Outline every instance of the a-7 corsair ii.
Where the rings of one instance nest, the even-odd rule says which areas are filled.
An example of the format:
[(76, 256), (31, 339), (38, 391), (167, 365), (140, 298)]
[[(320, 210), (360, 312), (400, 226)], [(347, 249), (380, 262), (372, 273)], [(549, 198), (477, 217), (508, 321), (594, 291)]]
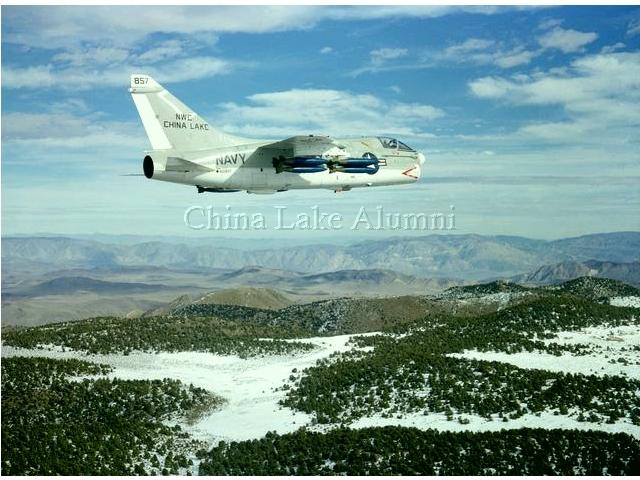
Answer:
[(413, 183), (419, 179), (425, 156), (396, 139), (384, 137), (365, 137), (354, 139), (334, 139), (327, 136), (297, 136), (275, 142), (236, 137), (216, 129), (176, 98), (148, 75), (135, 74), (131, 76), (130, 91), (153, 149), (143, 159), (143, 171), (146, 178), (196, 186), (199, 192), (230, 192), (244, 190), (250, 193), (271, 193), (295, 189), (329, 189), (343, 191), (358, 187), (370, 187)]

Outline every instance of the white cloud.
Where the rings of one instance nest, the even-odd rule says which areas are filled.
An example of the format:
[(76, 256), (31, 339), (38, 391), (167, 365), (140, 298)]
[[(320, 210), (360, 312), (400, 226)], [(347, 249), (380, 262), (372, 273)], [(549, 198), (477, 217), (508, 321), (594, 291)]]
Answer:
[(86, 119), (66, 113), (33, 113), (11, 112), (3, 114), (3, 123), (2, 136), (3, 140), (10, 139), (14, 139), (18, 140), (25, 139), (50, 138), (64, 138), (70, 136), (82, 136), (88, 133), (89, 123)]
[(238, 65), (223, 59), (212, 57), (190, 57), (175, 61), (169, 64), (165, 64), (156, 68), (149, 68), (146, 70), (160, 81), (169, 83), (186, 81), (224, 74), (228, 73)]
[(367, 72), (373, 72), (407, 70), (430, 68), (437, 64), (447, 63), (485, 65), (493, 65), (506, 69), (530, 63), (541, 51), (530, 51), (519, 45), (512, 48), (507, 48), (501, 43), (494, 40), (481, 38), (471, 38), (460, 43), (451, 45), (439, 52), (426, 52), (420, 57), (398, 62), (391, 61), (409, 56), (409, 50), (402, 48), (381, 48), (370, 52), (370, 63), (351, 72), (352, 77)]
[(195, 36), (205, 32), (221, 33), (228, 32), (246, 32), (259, 33), (289, 29), (298, 29), (308, 27), (317, 21), (315, 7), (266, 6), (242, 7), (217, 6), (213, 7), (199, 6), (127, 6), (77, 6), (65, 7), (48, 6), (44, 7), (10, 7), (5, 10), (7, 25), (4, 41), (42, 48), (72, 48), (88, 44), (133, 47), (152, 33), (166, 33)]
[(546, 49), (558, 49), (565, 53), (572, 53), (580, 50), (586, 45), (596, 40), (599, 36), (594, 32), (582, 32), (571, 29), (564, 29), (560, 27), (554, 27), (553, 29), (538, 38), (538, 41), (541, 46)]
[(470, 38), (461, 43), (450, 45), (441, 52), (430, 56), (435, 60), (439, 62), (453, 62), (463, 64), (467, 63), (481, 65), (495, 65), (501, 68), (507, 69), (530, 63), (532, 59), (539, 55), (540, 51), (530, 51), (519, 45), (512, 48), (507, 48), (501, 43), (491, 39), (475, 38)]
[(333, 7), (328, 9), (321, 9), (318, 14), (326, 19), (334, 20), (386, 19), (403, 17), (434, 18), (457, 13), (469, 13), (486, 15), (490, 15), (506, 11), (511, 7), (485, 6), (467, 6), (423, 5), (402, 5), (398, 6)]
[[(28, 153), (20, 156), (31, 156), (31, 163), (48, 163), (52, 161), (62, 164), (81, 163), (87, 166), (93, 163), (93, 155), (100, 151), (102, 155), (111, 153), (112, 155), (117, 150), (127, 150), (127, 158), (138, 156), (148, 145), (143, 135), (134, 135), (130, 132), (120, 132), (98, 128), (86, 134), (79, 136), (21, 139), (11, 141), (8, 145), (27, 151)], [(5, 163), (16, 163), (14, 156), (10, 156)], [(133, 123), (132, 127), (137, 128)]]
[(548, 122), (546, 123), (539, 123), (526, 125), (517, 130), (517, 135), (527, 137), (553, 142), (559, 142), (564, 143), (568, 141), (572, 142), (577, 138), (585, 134), (587, 126), (577, 122)]
[(333, 52), (333, 48), (328, 46), (321, 48), (319, 52), (319, 53), (325, 55), (323, 54), (328, 54)]
[(226, 60), (213, 57), (203, 56), (183, 58), (161, 64), (149, 65), (132, 58), (126, 63), (118, 63), (104, 66), (99, 69), (88, 69), (84, 67), (69, 65), (62, 66), (50, 64), (44, 66), (26, 67), (3, 67), (3, 86), (7, 88), (53, 88), (86, 90), (100, 86), (118, 86), (127, 87), (130, 73), (137, 71), (145, 72), (157, 78), (159, 82), (167, 83), (178, 82), (209, 77), (230, 72), (236, 65)]
[(514, 84), (508, 80), (497, 77), (483, 77), (470, 82), (469, 86), (473, 94), (479, 97), (486, 98), (501, 98), (506, 96), (508, 92), (512, 89)]
[(623, 42), (618, 42), (612, 45), (609, 45), (602, 47), (601, 52), (599, 52), (605, 54), (614, 52), (625, 48), (626, 46)]
[(41, 151), (49, 151), (53, 148), (88, 149), (103, 147), (112, 147), (116, 145), (120, 148), (124, 145), (141, 147), (140, 127), (137, 123), (123, 122), (104, 120), (99, 112), (80, 114), (53, 111), (45, 113), (13, 112), (3, 114), (2, 142), (4, 147), (21, 146), (32, 152), (42, 149)]
[(136, 56), (137, 61), (144, 63), (148, 63), (152, 64), (161, 61), (177, 57), (184, 54), (184, 46), (182, 42), (174, 39), (165, 41), (142, 53)]
[(74, 46), (53, 55), (47, 64), (27, 67), (20, 67), (9, 65), (3, 66), (3, 86), (10, 88), (33, 88), (90, 89), (100, 85), (111, 86), (125, 86), (131, 73), (135, 71), (146, 72), (158, 77), (159, 81), (167, 83), (202, 78), (226, 73), (238, 65), (226, 60), (209, 56), (197, 55), (200, 45), (180, 38), (154, 42), (146, 48), (139, 46), (129, 48), (122, 47), (86, 45)]
[(487, 97), (506, 97), (515, 103), (532, 104), (558, 104), (574, 108), (599, 98), (638, 100), (637, 90), (640, 86), (640, 53), (619, 52), (615, 53), (591, 55), (579, 58), (571, 63), (568, 74), (543, 74), (531, 77), (519, 77), (519, 81), (512, 81), (501, 78), (487, 77), (471, 82), (470, 87), (475, 95)]
[(566, 53), (578, 51), (584, 46), (592, 42), (597, 38), (597, 34), (592, 32), (580, 32), (569, 29), (564, 29), (558, 26), (564, 21), (557, 19), (550, 19), (540, 23), (539, 28), (547, 31), (537, 39), (542, 48), (532, 49), (527, 48), (524, 44), (506, 45), (502, 42), (484, 38), (470, 38), (460, 43), (449, 46), (439, 53), (426, 55), (430, 59), (439, 62), (454, 62), (462, 64), (494, 65), (504, 69), (509, 69), (517, 66), (530, 64), (532, 60), (540, 55), (547, 49), (559, 49)]
[(2, 10), (7, 27), (2, 40), (27, 46), (51, 49), (76, 47), (88, 44), (132, 47), (152, 33), (170, 33), (182, 35), (199, 36), (204, 33), (261, 33), (279, 31), (307, 29), (324, 20), (345, 21), (368, 19), (386, 19), (404, 17), (436, 17), (461, 12), (493, 14), (507, 9), (503, 7), (447, 6), (362, 6), (354, 7), (288, 6), (66, 6), (43, 6), (35, 7), (9, 6)]
[(626, 34), (629, 36), (634, 36), (640, 34), (640, 19), (630, 21), (628, 27)]
[(430, 105), (386, 101), (370, 94), (358, 94), (337, 90), (307, 89), (295, 89), (286, 91), (256, 94), (247, 97), (248, 103), (244, 104), (229, 103), (221, 105), (221, 110), (215, 114), (227, 129), (240, 134), (250, 136), (281, 137), (307, 133), (328, 134), (338, 137), (385, 134), (414, 137), (429, 137), (428, 131), (434, 121), (445, 114), (442, 110)]
[(542, 48), (531, 49), (522, 44), (508, 45), (491, 39), (481, 38), (470, 38), (460, 43), (450, 45), (440, 52), (427, 54), (425, 64), (429, 65), (429, 61), (442, 62), (453, 62), (461, 64), (492, 65), (505, 69), (528, 64), (535, 58), (541, 55), (546, 49), (559, 49), (566, 53), (578, 51), (584, 46), (594, 41), (597, 37), (597, 33), (586, 33), (573, 30), (560, 28), (561, 20), (553, 19), (540, 23), (540, 29), (549, 30), (537, 39)]
[(399, 103), (391, 106), (387, 114), (394, 118), (403, 118), (411, 120), (425, 120), (430, 121), (444, 116), (444, 112), (440, 109), (429, 105), (423, 105), (415, 103)]
[(77, 98), (66, 98), (55, 102), (49, 105), (49, 113), (63, 113), (86, 114), (90, 112), (90, 109), (88, 105), (83, 99)]
[(483, 77), (470, 82), (469, 86), (472, 93), (478, 97), (490, 99), (501, 99), (513, 104), (539, 106), (556, 105), (562, 107), (567, 117), (567, 121), (527, 124), (518, 131), (519, 135), (557, 141), (572, 142), (604, 142), (630, 145), (640, 140), (637, 132), (640, 125), (640, 93), (640, 53), (619, 52), (584, 56), (573, 61), (568, 68), (559, 72), (536, 73), (529, 76), (523, 75), (510, 79), (499, 77)]
[(496, 42), (492, 40), (475, 38), (470, 38), (461, 43), (450, 45), (442, 51), (431, 56), (435, 61), (448, 63), (453, 62), (461, 64), (469, 63), (478, 64), (488, 64), (492, 62), (493, 58), (492, 54), (489, 50), (496, 46)]
[[(53, 155), (59, 163), (90, 162), (86, 153), (106, 149), (113, 152), (128, 149), (139, 150), (146, 147), (145, 136), (139, 121), (124, 122), (111, 119), (104, 112), (92, 110), (83, 99), (68, 97), (44, 106), (43, 111), (37, 112), (16, 111), (3, 113), (2, 146), (11, 152), (19, 151), (32, 158), (34, 163), (47, 163)], [(3, 162), (12, 163), (16, 162), (14, 153), (3, 156)]]
[(350, 72), (351, 76), (356, 77), (363, 73), (370, 72), (390, 71), (391, 70), (421, 68), (420, 63), (412, 62), (408, 64), (405, 62), (398, 62), (394, 61), (408, 56), (409, 52), (407, 48), (396, 48), (385, 47), (372, 50), (369, 53), (370, 58), (368, 63), (364, 66), (356, 69)]
[(536, 52), (522, 49), (515, 49), (507, 52), (500, 52), (494, 56), (494, 61), (497, 66), (506, 69), (521, 65), (529, 64), (540, 52)]
[(2, 71), (2, 83), (5, 88), (31, 88), (48, 87), (54, 84), (55, 80), (51, 65), (39, 66), (21, 67), (3, 66)]
[(481, 50), (485, 50), (493, 46), (497, 43), (493, 40), (475, 38), (471, 38), (459, 44), (457, 44), (447, 47), (444, 51), (444, 55), (454, 57), (461, 55), (467, 54), (470, 52), (475, 52)]
[[(156, 66), (151, 72), (159, 72), (176, 81), (220, 74), (229, 68), (230, 61), (206, 57), (198, 53), (198, 48), (216, 43), (218, 35), (229, 33), (256, 33), (308, 29), (323, 21), (351, 21), (367, 19), (386, 19), (405, 17), (436, 17), (461, 12), (489, 14), (505, 11), (508, 7), (406, 6), (333, 6), (66, 6), (9, 6), (3, 9), (3, 42), (20, 45), (26, 49), (35, 48), (58, 50), (46, 64), (19, 67), (8, 62), (4, 64), (5, 86), (12, 88), (38, 88), (43, 87), (90, 88), (100, 83), (99, 78), (106, 85), (120, 85), (123, 73), (149, 65)], [(372, 56), (372, 61), (380, 64), (403, 55), (403, 49), (381, 49)], [(179, 38), (148, 46), (150, 37), (157, 33), (174, 35)], [(178, 58), (190, 66), (195, 66), (196, 72), (176, 72), (172, 67), (180, 65)], [(324, 47), (320, 53), (329, 53), (331, 47)], [(192, 56), (191, 60), (186, 60), (187, 52)]]
[(371, 63), (374, 65), (381, 65), (390, 60), (394, 60), (408, 55), (408, 50), (404, 48), (381, 48), (370, 51), (370, 55)]
[(56, 54), (52, 58), (52, 62), (57, 63), (67, 64), (71, 66), (83, 66), (88, 64), (97, 65), (102, 65), (114, 63), (119, 63), (125, 61), (129, 55), (128, 49), (108, 47), (93, 47), (95, 48), (74, 49)]
[(538, 28), (543, 29), (541, 30), (546, 30), (562, 25), (565, 21), (561, 19), (551, 18), (543, 21), (539, 24)]

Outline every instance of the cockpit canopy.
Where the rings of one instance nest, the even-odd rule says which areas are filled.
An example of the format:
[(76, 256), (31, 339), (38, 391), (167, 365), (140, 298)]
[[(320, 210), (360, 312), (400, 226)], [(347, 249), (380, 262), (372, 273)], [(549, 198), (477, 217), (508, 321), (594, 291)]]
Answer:
[(401, 142), (394, 138), (386, 137), (378, 137), (382, 145), (386, 149), (401, 150), (406, 151), (415, 152), (415, 150), (402, 142)]

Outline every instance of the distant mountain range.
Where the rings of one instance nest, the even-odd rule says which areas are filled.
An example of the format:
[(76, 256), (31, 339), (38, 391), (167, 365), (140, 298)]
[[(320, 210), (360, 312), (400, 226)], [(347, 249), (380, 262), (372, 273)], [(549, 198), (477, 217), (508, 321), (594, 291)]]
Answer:
[(14, 290), (10, 293), (3, 292), (2, 296), (4, 301), (8, 295), (14, 297), (35, 297), (51, 295), (62, 295), (85, 292), (90, 292), (103, 294), (140, 293), (163, 290), (166, 286), (132, 282), (113, 282), (100, 280), (86, 277), (75, 276), (73, 277), (58, 277), (38, 284), (30, 287)]
[(137, 266), (195, 270), (220, 269), (236, 270), (253, 265), (269, 269), (315, 274), (346, 270), (382, 269), (424, 278), (453, 278), (467, 281), (514, 276), (537, 270), (540, 266), (572, 262), (582, 263), (590, 260), (619, 263), (637, 262), (640, 257), (640, 232), (616, 232), (549, 241), (510, 236), (452, 235), (434, 235), (363, 242), (345, 246), (320, 244), (251, 250), (231, 248), (214, 243), (199, 245), (159, 242), (149, 242), (134, 244), (118, 244), (60, 237), (7, 237), (2, 239), (2, 267), (4, 275), (12, 270), (47, 271), (76, 268), (113, 268)]
[(593, 260), (581, 262), (569, 261), (556, 264), (543, 266), (529, 273), (515, 276), (510, 279), (517, 283), (538, 285), (559, 283), (580, 277), (593, 277), (608, 278), (621, 281), (640, 288), (640, 261), (625, 263), (621, 263)]
[(157, 242), (131, 243), (105, 243), (93, 240), (59, 237), (10, 237), (2, 239), (2, 324), (30, 325), (102, 315), (138, 315), (154, 309), (164, 310), (172, 299), (185, 296), (178, 304), (187, 304), (206, 295), (209, 302), (234, 304), (267, 309), (342, 297), (366, 298), (436, 294), (456, 285), (467, 285), (490, 280), (508, 280), (528, 285), (554, 284), (579, 277), (601, 277), (615, 279), (640, 288), (640, 232), (621, 232), (550, 241), (536, 240), (519, 237), (467, 235), (435, 235), (355, 243), (351, 245), (283, 245), (277, 248), (252, 249), (230, 248), (218, 244)]

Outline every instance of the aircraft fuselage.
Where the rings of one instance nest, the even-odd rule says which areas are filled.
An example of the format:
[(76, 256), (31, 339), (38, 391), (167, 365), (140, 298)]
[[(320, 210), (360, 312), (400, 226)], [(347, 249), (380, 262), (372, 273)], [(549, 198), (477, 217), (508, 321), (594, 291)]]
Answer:
[[(274, 159), (287, 156), (288, 149), (267, 148), (272, 142), (266, 141), (229, 147), (187, 152), (170, 149), (147, 152), (153, 163), (152, 172), (145, 170), (147, 177), (152, 179), (201, 187), (205, 189), (236, 190), (246, 190), (253, 193), (267, 193), (295, 189), (312, 189), (323, 188), (335, 190), (348, 190), (352, 188), (415, 183), (420, 176), (421, 153), (384, 148), (377, 137), (364, 137), (357, 139), (340, 139), (336, 140), (353, 157), (361, 157), (366, 154), (373, 154), (378, 160), (378, 167), (375, 173), (351, 173), (327, 170), (310, 173), (276, 172), (273, 163)], [(178, 166), (172, 166), (171, 158), (179, 158), (204, 167), (199, 171), (194, 171)]]

